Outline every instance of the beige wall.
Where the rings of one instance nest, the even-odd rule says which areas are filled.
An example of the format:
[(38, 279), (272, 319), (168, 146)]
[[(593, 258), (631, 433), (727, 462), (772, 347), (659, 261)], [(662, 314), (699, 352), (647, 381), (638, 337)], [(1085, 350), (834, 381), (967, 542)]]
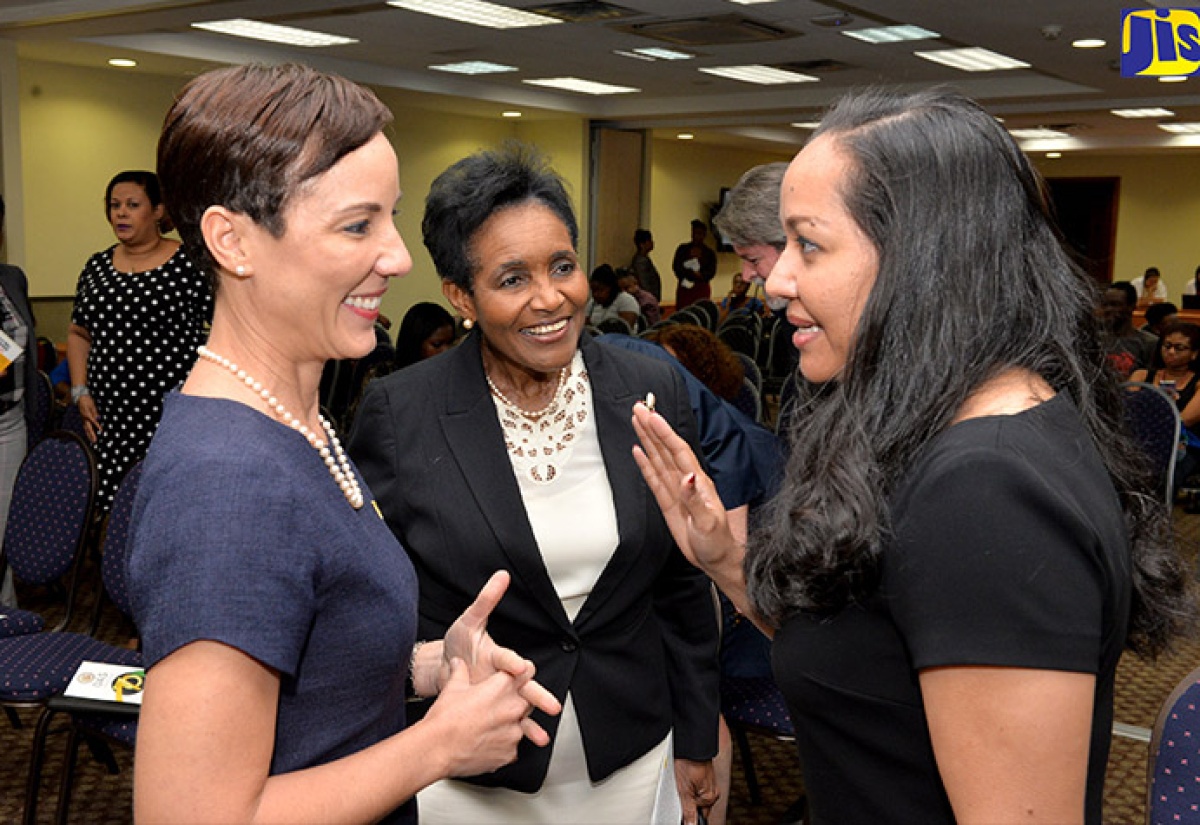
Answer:
[[(19, 103), (23, 196), (7, 192), (11, 212), (23, 218), (23, 256), (9, 256), (27, 272), (34, 299), (72, 297), (78, 275), (89, 255), (114, 243), (103, 210), (103, 189), (114, 173), (127, 168), (155, 168), (154, 154), (161, 121), (181, 83), (174, 79), (112, 69), (88, 69), (34, 61), (20, 61)], [(425, 299), (444, 302), (432, 265), (421, 242), (420, 225), (424, 199), (433, 178), (460, 157), (512, 138), (533, 142), (547, 154), (566, 181), (578, 208), (586, 203), (586, 122), (576, 116), (531, 123), (454, 116), (411, 106), (400, 90), (378, 89), (381, 98), (397, 116), (388, 134), (399, 153), (403, 193), (398, 224), (414, 258), (413, 273), (394, 282), (382, 310), (397, 322), (409, 305)], [(70, 311), (61, 301), (38, 300), (41, 333), (62, 341)], [(10, 217), (10, 228), (21, 224)]]
[(1200, 154), (1173, 153), (1136, 156), (1113, 155), (1071, 156), (1055, 159), (1036, 158), (1035, 163), (1045, 177), (1116, 177), (1120, 178), (1113, 280), (1129, 280), (1142, 274), (1148, 266), (1158, 266), (1173, 300), (1178, 304), (1182, 287), (1200, 263)]
[[(670, 266), (676, 245), (691, 239), (689, 223), (694, 217), (708, 222), (710, 208), (717, 202), (721, 188), (733, 186), (746, 170), (758, 164), (791, 160), (793, 152), (765, 153), (672, 140), (652, 140), (650, 150), (649, 203), (649, 228), (655, 240), (656, 248), (651, 255), (663, 279), (663, 302), (674, 303), (675, 283)], [(739, 260), (732, 253), (719, 253), (718, 270), (713, 286), (713, 296), (720, 297), (727, 293), (731, 277), (739, 268)], [(635, 252), (630, 238), (629, 256)], [(716, 246), (710, 230), (710, 243)]]

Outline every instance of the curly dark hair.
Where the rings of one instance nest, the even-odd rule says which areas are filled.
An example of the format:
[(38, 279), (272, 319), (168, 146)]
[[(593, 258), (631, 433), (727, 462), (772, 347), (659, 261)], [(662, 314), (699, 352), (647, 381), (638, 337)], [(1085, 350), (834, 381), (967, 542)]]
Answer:
[(695, 377), (716, 395), (731, 402), (741, 390), (745, 372), (744, 366), (728, 345), (706, 329), (692, 324), (670, 324), (647, 333), (646, 337), (670, 350), (681, 364)]

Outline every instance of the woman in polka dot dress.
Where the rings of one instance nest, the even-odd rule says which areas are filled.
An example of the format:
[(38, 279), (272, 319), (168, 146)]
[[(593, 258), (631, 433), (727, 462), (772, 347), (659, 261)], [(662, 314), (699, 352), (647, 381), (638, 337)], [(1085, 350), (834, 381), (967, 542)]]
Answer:
[(206, 340), (205, 324), (211, 319), (212, 299), (208, 279), (189, 261), (178, 242), (161, 236), (165, 215), (157, 176), (148, 171), (127, 171), (117, 174), (108, 185), (105, 199), (107, 216), (119, 243), (90, 257), (78, 281), (67, 346), (73, 401), (78, 405), (86, 434), (96, 451), (100, 480), (98, 506), (107, 511), (118, 484), (129, 467), (144, 456), (160, 417), (163, 394), (184, 381), (195, 359), (195, 348)]

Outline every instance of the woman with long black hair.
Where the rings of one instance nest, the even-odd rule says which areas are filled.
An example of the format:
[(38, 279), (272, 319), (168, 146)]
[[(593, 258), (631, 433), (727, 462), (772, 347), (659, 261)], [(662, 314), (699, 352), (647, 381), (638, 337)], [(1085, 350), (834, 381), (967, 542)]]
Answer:
[(1166, 512), (1124, 431), (1118, 381), (1106, 367), (1095, 314), (1096, 290), (1065, 254), (1046, 208), (1040, 180), (1012, 138), (981, 107), (952, 93), (933, 91), (907, 96), (874, 91), (846, 98), (833, 108), (783, 178), (780, 213), (789, 241), (767, 284), (769, 293), (785, 299), (804, 378), (826, 385), (793, 432), (786, 483), (749, 543), (732, 534), (711, 485), (688, 449), (655, 413), (638, 404), (633, 412), (644, 450), (635, 451), (679, 543), (743, 611), (774, 636), (772, 665), (795, 722), (814, 822), (1100, 822), (1116, 666), (1124, 648), (1156, 653), (1195, 616), (1183, 569), (1172, 548)]

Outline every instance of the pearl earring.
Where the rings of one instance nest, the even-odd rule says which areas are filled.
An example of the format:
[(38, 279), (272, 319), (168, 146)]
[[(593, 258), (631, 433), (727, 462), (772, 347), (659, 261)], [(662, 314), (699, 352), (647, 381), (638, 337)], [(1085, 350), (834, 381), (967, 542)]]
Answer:
[(235, 269), (235, 273), (240, 277), (246, 276), (246, 268), (242, 265), (238, 265)]
[(463, 320), (463, 327), (468, 330), (472, 329), (475, 323), (471, 318), (467, 318)]

